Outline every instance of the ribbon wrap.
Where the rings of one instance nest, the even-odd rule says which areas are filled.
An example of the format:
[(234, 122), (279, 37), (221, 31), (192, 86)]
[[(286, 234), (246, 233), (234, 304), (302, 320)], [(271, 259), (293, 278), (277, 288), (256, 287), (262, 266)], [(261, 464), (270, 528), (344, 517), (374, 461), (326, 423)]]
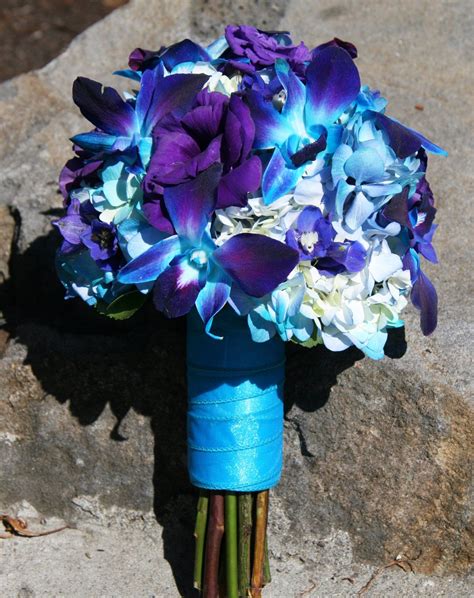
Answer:
[(191, 482), (199, 488), (247, 492), (266, 490), (277, 484), (281, 475), (283, 451), (283, 387), (285, 371), (285, 350), (283, 341), (278, 337), (264, 343), (252, 342), (246, 319), (238, 316), (228, 307), (216, 316), (212, 333), (222, 336), (222, 340), (214, 339), (205, 333), (202, 322), (195, 309), (187, 316), (188, 436), (188, 468)]

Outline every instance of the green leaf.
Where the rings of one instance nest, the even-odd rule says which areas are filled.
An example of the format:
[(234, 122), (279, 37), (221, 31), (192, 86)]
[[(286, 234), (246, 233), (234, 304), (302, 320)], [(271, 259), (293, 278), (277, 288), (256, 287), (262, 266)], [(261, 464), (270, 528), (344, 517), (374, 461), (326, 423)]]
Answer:
[(133, 316), (142, 306), (145, 303), (147, 296), (139, 291), (131, 291), (118, 297), (108, 305), (106, 306), (102, 303), (97, 305), (97, 310), (102, 314), (116, 320), (125, 320)]

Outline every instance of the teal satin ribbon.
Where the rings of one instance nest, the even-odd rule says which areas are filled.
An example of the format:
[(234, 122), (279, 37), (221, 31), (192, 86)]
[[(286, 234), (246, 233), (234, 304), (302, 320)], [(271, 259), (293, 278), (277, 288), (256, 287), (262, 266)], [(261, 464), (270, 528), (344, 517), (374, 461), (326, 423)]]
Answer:
[(281, 476), (283, 448), (283, 392), (285, 357), (284, 343), (277, 337), (265, 343), (256, 343), (252, 341), (245, 318), (239, 317), (230, 309), (226, 309), (218, 315), (213, 326), (213, 333), (222, 336), (222, 340), (213, 339), (204, 332), (203, 324), (195, 310), (187, 318), (188, 424), (188, 468), (191, 481), (195, 486), (202, 488), (248, 492), (268, 489), (277, 484)]

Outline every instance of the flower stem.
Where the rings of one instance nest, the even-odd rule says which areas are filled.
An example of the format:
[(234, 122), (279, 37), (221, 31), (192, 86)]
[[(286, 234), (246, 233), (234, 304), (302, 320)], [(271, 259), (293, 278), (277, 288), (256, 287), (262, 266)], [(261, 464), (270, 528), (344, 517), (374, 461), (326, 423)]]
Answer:
[(263, 584), (264, 586), (270, 583), (271, 581), (271, 575), (269, 558), (268, 545), (268, 534), (266, 534), (265, 543), (264, 565), (263, 568)]
[(251, 574), (251, 552), (252, 530), (252, 519), (253, 497), (253, 493), (243, 493), (238, 496), (239, 518), (239, 598), (247, 598), (250, 586)]
[(219, 565), (221, 544), (224, 531), (224, 495), (213, 491), (210, 498), (210, 505), (209, 520), (206, 541), (203, 594), (203, 598), (219, 598)]
[(255, 529), (254, 552), (253, 567), (251, 583), (251, 592), (252, 598), (261, 598), (261, 594), (263, 585), (263, 575), (266, 532), (268, 514), (269, 492), (268, 490), (257, 493), (256, 501), (256, 522)]
[(201, 491), (197, 507), (197, 514), (194, 534), (195, 540), (194, 580), (194, 587), (200, 591), (202, 588), (202, 580), (204, 556), (204, 550), (208, 509), (209, 497), (207, 493), (203, 491)]
[(226, 574), (227, 598), (238, 598), (238, 545), (237, 522), (237, 495), (233, 492), (227, 492), (225, 496), (225, 530), (226, 552)]

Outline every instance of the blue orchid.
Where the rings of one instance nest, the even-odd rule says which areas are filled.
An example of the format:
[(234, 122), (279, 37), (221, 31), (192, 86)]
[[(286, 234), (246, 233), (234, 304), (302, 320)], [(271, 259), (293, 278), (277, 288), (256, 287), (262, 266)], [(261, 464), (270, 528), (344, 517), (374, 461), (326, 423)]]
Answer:
[(422, 333), (426, 336), (430, 335), (436, 328), (437, 324), (438, 300), (436, 289), (428, 277), (421, 269), (420, 258), (416, 251), (411, 247), (405, 255), (403, 259), (403, 265), (404, 269), (409, 270), (413, 285), (411, 295), (412, 303), (420, 312), (420, 322)]
[(198, 44), (189, 39), (185, 39), (168, 47), (163, 47), (157, 51), (146, 50), (141, 48), (137, 48), (132, 51), (129, 57), (129, 69), (115, 71), (114, 74), (137, 81), (140, 81), (144, 73), (148, 70), (154, 69), (157, 65), (161, 64), (170, 72), (189, 70), (197, 63), (209, 63), (218, 62), (219, 57), (229, 48), (226, 37), (222, 36), (204, 48)]
[(232, 237), (220, 247), (216, 247), (209, 234), (209, 220), (216, 204), (216, 192), (221, 173), (221, 166), (216, 163), (190, 182), (164, 189), (164, 201), (176, 234), (162, 240), (124, 266), (118, 275), (119, 281), (126, 284), (142, 284), (154, 281), (154, 300), (156, 307), (171, 318), (186, 314), (195, 305), (209, 333), (213, 318), (225, 305), (230, 295), (231, 285), (235, 282), (249, 295), (259, 297), (266, 295), (285, 279), (298, 262), (298, 253), (279, 241), (257, 234), (239, 234)]
[(308, 66), (306, 72), (306, 86), (302, 83), (284, 60), (278, 59), (275, 64), (276, 73), (286, 96), (286, 100), (280, 112), (272, 103), (267, 101), (255, 90), (248, 90), (247, 99), (256, 127), (256, 134), (254, 148), (260, 150), (275, 149), (262, 179), (262, 190), (265, 203), (270, 204), (293, 189), (302, 175), (309, 161), (313, 161), (322, 150), (335, 148), (340, 134), (340, 127), (334, 126), (337, 120), (358, 96), (360, 89), (360, 79), (358, 71), (349, 54), (339, 47), (327, 47), (319, 52)]
[(154, 127), (164, 116), (177, 109), (185, 111), (189, 108), (196, 94), (207, 81), (208, 75), (179, 74), (166, 76), (163, 65), (159, 64), (153, 69), (145, 72), (141, 80), (141, 86), (135, 101), (125, 101), (116, 90), (110, 87), (103, 87), (100, 83), (84, 77), (77, 78), (73, 85), (73, 99), (83, 115), (95, 126), (96, 130), (74, 136), (71, 140), (80, 147), (93, 152), (123, 152), (133, 149), (138, 151), (143, 167), (148, 164), (152, 148), (152, 132)]

